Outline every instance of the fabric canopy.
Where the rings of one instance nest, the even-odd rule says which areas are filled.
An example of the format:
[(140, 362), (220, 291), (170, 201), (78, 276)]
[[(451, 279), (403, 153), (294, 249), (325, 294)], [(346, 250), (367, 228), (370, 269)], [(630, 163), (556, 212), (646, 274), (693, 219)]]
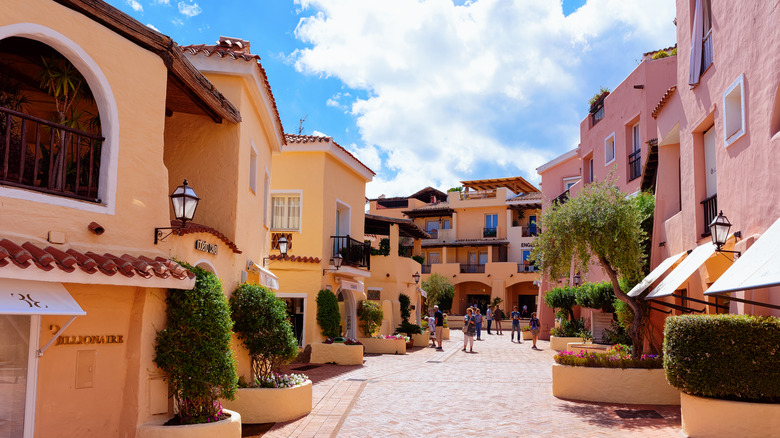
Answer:
[(86, 314), (61, 283), (19, 280), (13, 279), (0, 279), (0, 314), (37, 315), (61, 315), (82, 316)]
[(417, 290), (422, 296), (427, 298), (427, 291), (426, 291), (419, 287), (417, 287)]
[(780, 258), (780, 218), (742, 255), (733, 264), (704, 294), (715, 294), (780, 285), (780, 268), (778, 268), (778, 258)]
[(676, 289), (690, 277), (715, 251), (715, 245), (711, 243), (707, 243), (697, 247), (663, 280), (656, 286), (646, 298), (647, 299), (655, 298), (672, 295)]
[(662, 275), (666, 272), (681, 258), (687, 253), (683, 252), (670, 257), (666, 259), (660, 264), (647, 276), (631, 290), (628, 294), (631, 297), (639, 296), (643, 292)]
[(272, 290), (279, 290), (279, 282), (278, 277), (269, 270), (263, 267), (258, 266), (260, 281), (261, 284)]

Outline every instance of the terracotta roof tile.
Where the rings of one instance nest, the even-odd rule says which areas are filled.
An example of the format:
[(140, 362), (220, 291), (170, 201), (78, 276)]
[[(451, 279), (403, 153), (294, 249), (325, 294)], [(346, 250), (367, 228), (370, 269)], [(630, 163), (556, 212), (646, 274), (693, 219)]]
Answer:
[(133, 256), (126, 254), (118, 257), (109, 253), (100, 255), (90, 251), (83, 253), (71, 248), (64, 252), (51, 246), (43, 248), (29, 241), (19, 245), (7, 239), (1, 239), (0, 244), (0, 267), (13, 263), (17, 266), (25, 269), (33, 265), (44, 271), (50, 271), (56, 268), (69, 273), (74, 271), (77, 266), (83, 271), (89, 274), (101, 273), (108, 276), (112, 276), (119, 273), (127, 277), (139, 276), (145, 278), (167, 278), (172, 277), (182, 280), (194, 278), (194, 274), (184, 268), (174, 261), (161, 257), (153, 259), (143, 256)]
[(294, 262), (309, 263), (320, 263), (321, 259), (316, 257), (296, 256), (287, 254), (283, 256), (280, 254), (273, 254), (269, 256), (269, 260), (281, 260)]
[(296, 143), (300, 144), (320, 142), (330, 142), (332, 143), (347, 154), (359, 164), (366, 169), (373, 175), (377, 174), (346, 149), (334, 141), (332, 137), (316, 136), (307, 135), (289, 134), (285, 134), (285, 139), (287, 143)]
[(510, 202), (515, 201), (543, 200), (542, 199), (542, 192), (532, 192), (528, 193), (525, 193), (517, 195), (509, 199)]
[[(242, 251), (238, 249), (237, 245), (226, 236), (215, 229), (204, 225), (191, 222), (188, 222), (185, 227), (186, 228), (174, 230), (174, 233), (180, 236), (183, 235), (197, 233), (206, 233), (214, 235), (224, 242), (234, 253), (241, 255)], [(177, 220), (172, 220), (170, 224), (174, 227), (181, 227), (181, 222)]]
[(662, 97), (659, 102), (655, 107), (651, 114), (654, 119), (656, 119), (661, 110), (665, 105), (672, 97), (676, 90), (676, 85), (673, 85), (668, 89)]
[(202, 54), (207, 57), (215, 55), (221, 58), (228, 57), (237, 60), (241, 60), (249, 62), (255, 62), (261, 74), (270, 98), (274, 112), (276, 124), (280, 132), (284, 138), (284, 131), (275, 99), (268, 78), (267, 74), (260, 61), (259, 55), (251, 54), (249, 50), (250, 46), (249, 42), (244, 40), (232, 38), (221, 37), (216, 45), (209, 45), (203, 44), (183, 46), (179, 48), (184, 52), (188, 52), (193, 55)]

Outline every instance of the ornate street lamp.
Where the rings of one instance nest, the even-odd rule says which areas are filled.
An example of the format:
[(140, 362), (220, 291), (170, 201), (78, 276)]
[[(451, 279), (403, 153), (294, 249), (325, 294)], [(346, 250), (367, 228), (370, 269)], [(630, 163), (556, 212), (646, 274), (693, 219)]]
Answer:
[(334, 272), (338, 271), (340, 267), (341, 267), (343, 262), (343, 258), (338, 254), (337, 254), (332, 258), (330, 260), (330, 264), (334, 266), (336, 268), (334, 269), (323, 269), (323, 275), (324, 275), (329, 272)]
[[(730, 251), (722, 249), (728, 239), (729, 231), (732, 225), (726, 216), (725, 216), (721, 210), (717, 217), (713, 219), (709, 226), (711, 234), (712, 243), (715, 245), (718, 252), (724, 252), (733, 253), (738, 256), (742, 253), (738, 251)], [(741, 232), (738, 231), (734, 233), (734, 237), (741, 237)]]
[[(173, 193), (169, 195), (173, 208), (175, 218), (181, 222), (180, 227), (163, 227), (155, 228), (155, 238), (154, 243), (156, 244), (166, 238), (175, 231), (183, 229), (188, 221), (192, 221), (200, 199), (189, 185), (185, 178), (182, 185), (176, 188)], [(167, 234), (163, 236), (163, 230), (172, 230)]]
[(412, 276), (414, 279), (416, 284), (419, 284), (421, 275), (417, 272)]
[(581, 277), (579, 273), (580, 272), (576, 273), (575, 274), (573, 278), (573, 283), (576, 287), (577, 286), (581, 283)]

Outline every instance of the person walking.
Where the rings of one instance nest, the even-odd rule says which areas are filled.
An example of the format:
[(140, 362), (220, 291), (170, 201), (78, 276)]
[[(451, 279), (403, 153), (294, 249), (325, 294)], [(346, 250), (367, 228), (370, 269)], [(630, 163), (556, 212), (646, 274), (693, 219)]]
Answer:
[(475, 315), (474, 315), (476, 326), (476, 336), (477, 336), (476, 340), (481, 340), (481, 332), (483, 320), (483, 317), (479, 308), (477, 307), (475, 311)]
[(473, 308), (467, 308), (467, 314), (464, 320), (464, 345), (462, 351), (466, 351), (468, 345), (469, 352), (473, 352), (474, 337), (476, 333), (476, 325)]
[(442, 350), (443, 324), (443, 315), (439, 308), (437, 304), (434, 307), (435, 313), (434, 311), (435, 325), (435, 334), (437, 346), (436, 350)]
[(536, 345), (537, 344), (538, 336), (540, 329), (539, 319), (536, 316), (536, 312), (532, 312), (531, 315), (530, 324), (529, 324), (532, 337), (533, 346), (531, 348), (535, 350), (539, 350)]
[(430, 332), (431, 348), (436, 348), (436, 334), (435, 330), (436, 326), (434, 312), (433, 308), (428, 311), (428, 316), (427, 320), (428, 324), (428, 328)]
[(501, 324), (503, 317), (503, 313), (498, 305), (497, 305), (495, 309), (495, 311), (493, 315), (493, 318), (496, 323), (496, 330), (498, 335), (502, 335), (502, 328)]
[(491, 335), (492, 312), (492, 311), (490, 307), (488, 307), (486, 311), (487, 327), (487, 335)]
[(522, 345), (522, 334), (520, 330), (520, 312), (518, 312), (518, 307), (514, 306), (512, 311), (510, 315), (512, 321), (511, 336), (514, 343), (514, 335), (517, 331), (518, 341)]

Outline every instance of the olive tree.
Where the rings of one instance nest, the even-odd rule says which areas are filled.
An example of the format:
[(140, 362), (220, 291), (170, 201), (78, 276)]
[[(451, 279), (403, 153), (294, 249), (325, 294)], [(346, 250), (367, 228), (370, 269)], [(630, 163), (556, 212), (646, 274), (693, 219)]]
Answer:
[(576, 271), (587, 272), (592, 260), (599, 264), (608, 277), (616, 297), (627, 304), (633, 312), (633, 323), (629, 332), (634, 346), (632, 355), (636, 358), (642, 354), (644, 332), (647, 322), (648, 308), (642, 297), (630, 298), (621, 286), (620, 277), (625, 278), (624, 285), (633, 284), (642, 277), (645, 257), (643, 249), (647, 234), (642, 225), (652, 211), (652, 195), (642, 194), (634, 198), (628, 198), (610, 179), (586, 185), (578, 195), (563, 203), (554, 203), (546, 209), (541, 218), (542, 231), (536, 240), (532, 255), (547, 278), (556, 279), (569, 276), (572, 262)]
[(446, 311), (450, 310), (452, 304), (452, 300), (454, 296), (454, 286), (449, 282), (447, 278), (442, 275), (437, 273), (432, 273), (429, 278), (422, 283), (422, 289), (427, 292), (427, 302), (429, 305), (438, 304), (441, 311)]

